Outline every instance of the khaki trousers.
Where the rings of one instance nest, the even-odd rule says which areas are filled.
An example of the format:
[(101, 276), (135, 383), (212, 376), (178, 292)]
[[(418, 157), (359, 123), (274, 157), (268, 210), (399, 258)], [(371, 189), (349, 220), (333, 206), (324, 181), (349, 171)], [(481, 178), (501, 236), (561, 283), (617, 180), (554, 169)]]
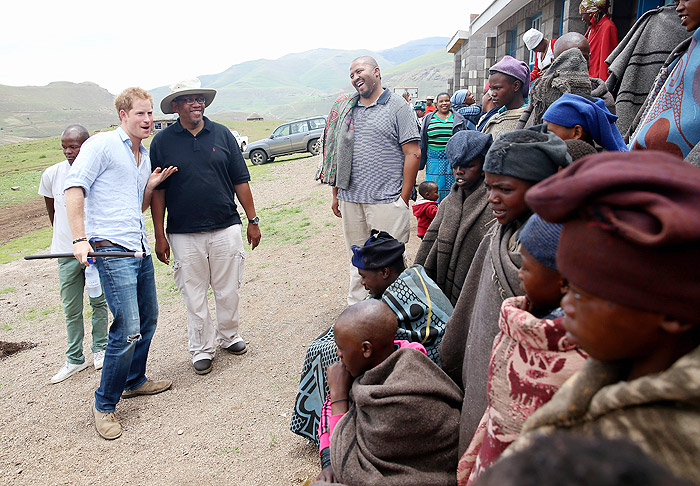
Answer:
[(349, 290), (347, 300), (349, 306), (367, 298), (367, 292), (360, 282), (360, 276), (356, 268), (351, 263), (353, 245), (363, 246), (370, 235), (372, 229), (385, 231), (398, 240), (405, 243), (409, 241), (410, 229), (410, 212), (409, 208), (400, 196), (394, 202), (382, 204), (374, 204), (356, 203), (339, 200), (339, 206), (342, 216), (342, 223), (348, 257), (350, 277)]
[[(203, 359), (213, 359), (216, 353), (216, 342), (222, 347), (227, 347), (242, 340), (238, 333), (239, 321), (239, 290), (243, 275), (245, 255), (240, 224), (214, 231), (182, 234), (169, 233), (168, 237), (173, 253), (174, 279), (186, 305), (189, 348), (193, 362)], [(210, 286), (213, 291), (216, 313), (216, 325), (212, 322), (207, 295)]]

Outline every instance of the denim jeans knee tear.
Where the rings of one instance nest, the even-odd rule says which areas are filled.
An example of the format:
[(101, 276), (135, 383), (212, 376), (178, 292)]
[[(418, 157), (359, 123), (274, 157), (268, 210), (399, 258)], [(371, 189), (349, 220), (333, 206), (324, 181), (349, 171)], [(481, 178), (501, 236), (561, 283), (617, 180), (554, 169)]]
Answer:
[(136, 334), (127, 336), (127, 342), (129, 343), (136, 342), (140, 341), (142, 337), (140, 333), (138, 333)]

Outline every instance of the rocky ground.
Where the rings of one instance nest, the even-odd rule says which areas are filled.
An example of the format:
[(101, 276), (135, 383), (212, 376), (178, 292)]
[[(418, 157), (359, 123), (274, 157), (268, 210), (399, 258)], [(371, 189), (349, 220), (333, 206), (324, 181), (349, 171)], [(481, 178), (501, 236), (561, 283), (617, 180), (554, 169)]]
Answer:
[[(173, 389), (160, 395), (123, 400), (117, 407), (117, 415), (125, 429), (121, 439), (104, 441), (95, 432), (90, 410), (100, 375), (92, 367), (59, 384), (49, 385), (49, 379), (65, 361), (65, 328), (59, 295), (55, 260), (16, 261), (0, 266), (0, 341), (37, 344), (0, 360), (0, 476), (3, 484), (198, 484), (299, 484), (319, 471), (318, 451), (309, 442), (289, 432), (290, 417), (306, 346), (330, 325), (344, 307), (347, 288), (347, 262), (340, 221), (330, 213), (329, 188), (312, 180), (318, 157), (310, 157), (267, 165), (263, 177), (252, 184), (258, 213), (263, 221), (263, 244), (247, 254), (241, 308), (241, 333), (249, 344), (249, 352), (242, 356), (218, 354), (211, 374), (200, 376), (194, 374), (186, 347), (185, 309), (167, 266), (155, 261), (160, 311), (160, 319), (149, 357), (148, 376), (173, 379)], [(0, 235), (48, 224), (34, 202), (0, 217)], [(415, 254), (419, 240), (414, 236), (408, 244), (409, 261)], [(86, 358), (91, 362), (89, 335), (85, 340)]]

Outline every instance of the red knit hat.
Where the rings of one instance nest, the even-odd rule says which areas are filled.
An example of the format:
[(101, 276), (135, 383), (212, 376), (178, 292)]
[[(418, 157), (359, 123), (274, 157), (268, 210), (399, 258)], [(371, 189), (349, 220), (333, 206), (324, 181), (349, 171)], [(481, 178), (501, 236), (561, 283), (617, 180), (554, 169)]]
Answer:
[(585, 291), (610, 301), (692, 323), (700, 322), (700, 169), (664, 152), (656, 151), (635, 151), (631, 152), (607, 152), (582, 158), (567, 168), (531, 188), (526, 195), (527, 204), (546, 221), (564, 224), (557, 255), (557, 264), (561, 273), (571, 282)]

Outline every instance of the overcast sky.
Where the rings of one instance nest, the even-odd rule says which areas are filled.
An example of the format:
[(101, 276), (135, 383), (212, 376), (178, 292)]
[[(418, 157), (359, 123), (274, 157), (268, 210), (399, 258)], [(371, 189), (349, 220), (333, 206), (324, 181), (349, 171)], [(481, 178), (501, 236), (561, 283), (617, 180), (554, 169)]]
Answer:
[(105, 1), (101, 0), (60, 2), (43, 0), (16, 0), (3, 3), (3, 24), (0, 32), (0, 84), (19, 86), (28, 85), (44, 85), (52, 81), (94, 82), (114, 93), (135, 85), (150, 89), (197, 75), (218, 73), (237, 63), (261, 58), (276, 59), (286, 54), (320, 48), (380, 50), (397, 46), (409, 41), (432, 36), (451, 37), (457, 30), (468, 28), (469, 13), (481, 13), (493, 0), (472, 0), (449, 2), (374, 0), (343, 2), (335, 0), (228, 0), (188, 1), (174, 0), (164, 2), (121, 0)]

